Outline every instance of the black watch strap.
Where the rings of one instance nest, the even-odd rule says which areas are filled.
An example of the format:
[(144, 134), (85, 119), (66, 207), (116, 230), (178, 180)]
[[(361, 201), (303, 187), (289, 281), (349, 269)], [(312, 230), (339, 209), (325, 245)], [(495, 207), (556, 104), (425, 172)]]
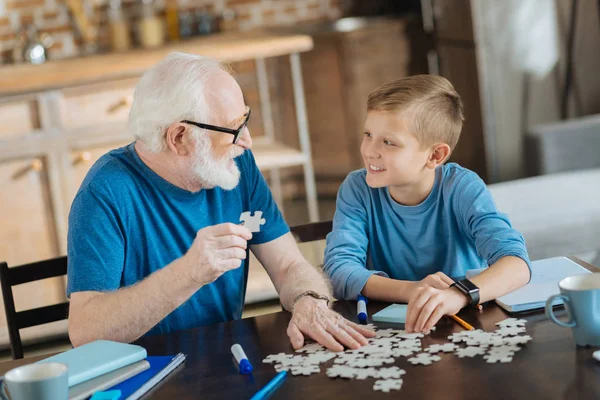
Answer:
[(479, 288), (475, 285), (468, 279), (464, 279), (459, 281), (455, 281), (450, 287), (455, 287), (465, 295), (469, 298), (471, 306), (475, 307), (479, 306), (480, 298)]

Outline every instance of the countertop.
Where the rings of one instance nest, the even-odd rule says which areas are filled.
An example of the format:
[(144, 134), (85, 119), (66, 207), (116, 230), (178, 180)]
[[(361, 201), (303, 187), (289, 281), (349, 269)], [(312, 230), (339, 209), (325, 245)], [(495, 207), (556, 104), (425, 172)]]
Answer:
[(108, 53), (48, 62), (40, 65), (23, 64), (0, 66), (0, 97), (48, 90), (113, 79), (123, 78), (140, 75), (152, 66), (174, 51), (194, 53), (230, 62), (284, 55), (312, 50), (313, 44), (312, 38), (308, 35), (284, 34), (262, 31), (250, 32), (219, 34), (167, 44), (163, 47), (152, 49), (137, 49), (122, 53)]

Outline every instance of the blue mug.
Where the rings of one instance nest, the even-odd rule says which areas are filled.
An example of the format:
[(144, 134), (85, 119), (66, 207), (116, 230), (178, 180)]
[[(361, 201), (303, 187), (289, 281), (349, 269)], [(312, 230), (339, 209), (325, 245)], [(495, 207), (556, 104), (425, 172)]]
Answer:
[[(600, 273), (578, 275), (565, 278), (558, 283), (561, 294), (553, 295), (547, 300), (545, 308), (546, 314), (553, 322), (562, 327), (567, 327), (572, 329), (575, 341), (578, 346), (600, 346)], [(563, 322), (557, 319), (553, 311), (552, 305), (557, 298), (561, 298), (567, 311), (569, 318), (568, 322)]]

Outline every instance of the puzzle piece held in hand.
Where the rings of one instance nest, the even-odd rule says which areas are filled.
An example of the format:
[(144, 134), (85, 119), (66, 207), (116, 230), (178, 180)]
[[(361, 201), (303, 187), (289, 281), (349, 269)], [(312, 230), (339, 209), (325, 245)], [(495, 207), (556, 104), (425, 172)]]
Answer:
[(256, 232), (260, 232), (260, 226), (265, 224), (266, 220), (262, 217), (263, 211), (255, 211), (252, 217), (250, 212), (247, 211), (240, 214), (240, 221), (243, 221), (243, 226), (247, 227), (250, 231), (254, 233)]

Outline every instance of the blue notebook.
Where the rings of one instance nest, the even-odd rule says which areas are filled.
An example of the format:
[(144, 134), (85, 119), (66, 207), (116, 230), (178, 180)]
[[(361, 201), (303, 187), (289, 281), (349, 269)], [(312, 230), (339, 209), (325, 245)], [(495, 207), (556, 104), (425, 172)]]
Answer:
[(376, 313), (372, 316), (372, 320), (375, 322), (402, 323), (403, 325), (406, 321), (407, 308), (408, 304), (393, 304)]
[(136, 400), (142, 396), (157, 384), (182, 363), (185, 361), (185, 355), (180, 353), (175, 356), (149, 356), (145, 359), (150, 363), (150, 368), (116, 385), (106, 390), (120, 390), (122, 394), (119, 400)]
[(89, 380), (144, 359), (147, 355), (146, 350), (141, 346), (104, 340), (97, 340), (37, 362), (39, 363), (56, 362), (63, 363), (68, 365), (68, 385), (70, 387)]

